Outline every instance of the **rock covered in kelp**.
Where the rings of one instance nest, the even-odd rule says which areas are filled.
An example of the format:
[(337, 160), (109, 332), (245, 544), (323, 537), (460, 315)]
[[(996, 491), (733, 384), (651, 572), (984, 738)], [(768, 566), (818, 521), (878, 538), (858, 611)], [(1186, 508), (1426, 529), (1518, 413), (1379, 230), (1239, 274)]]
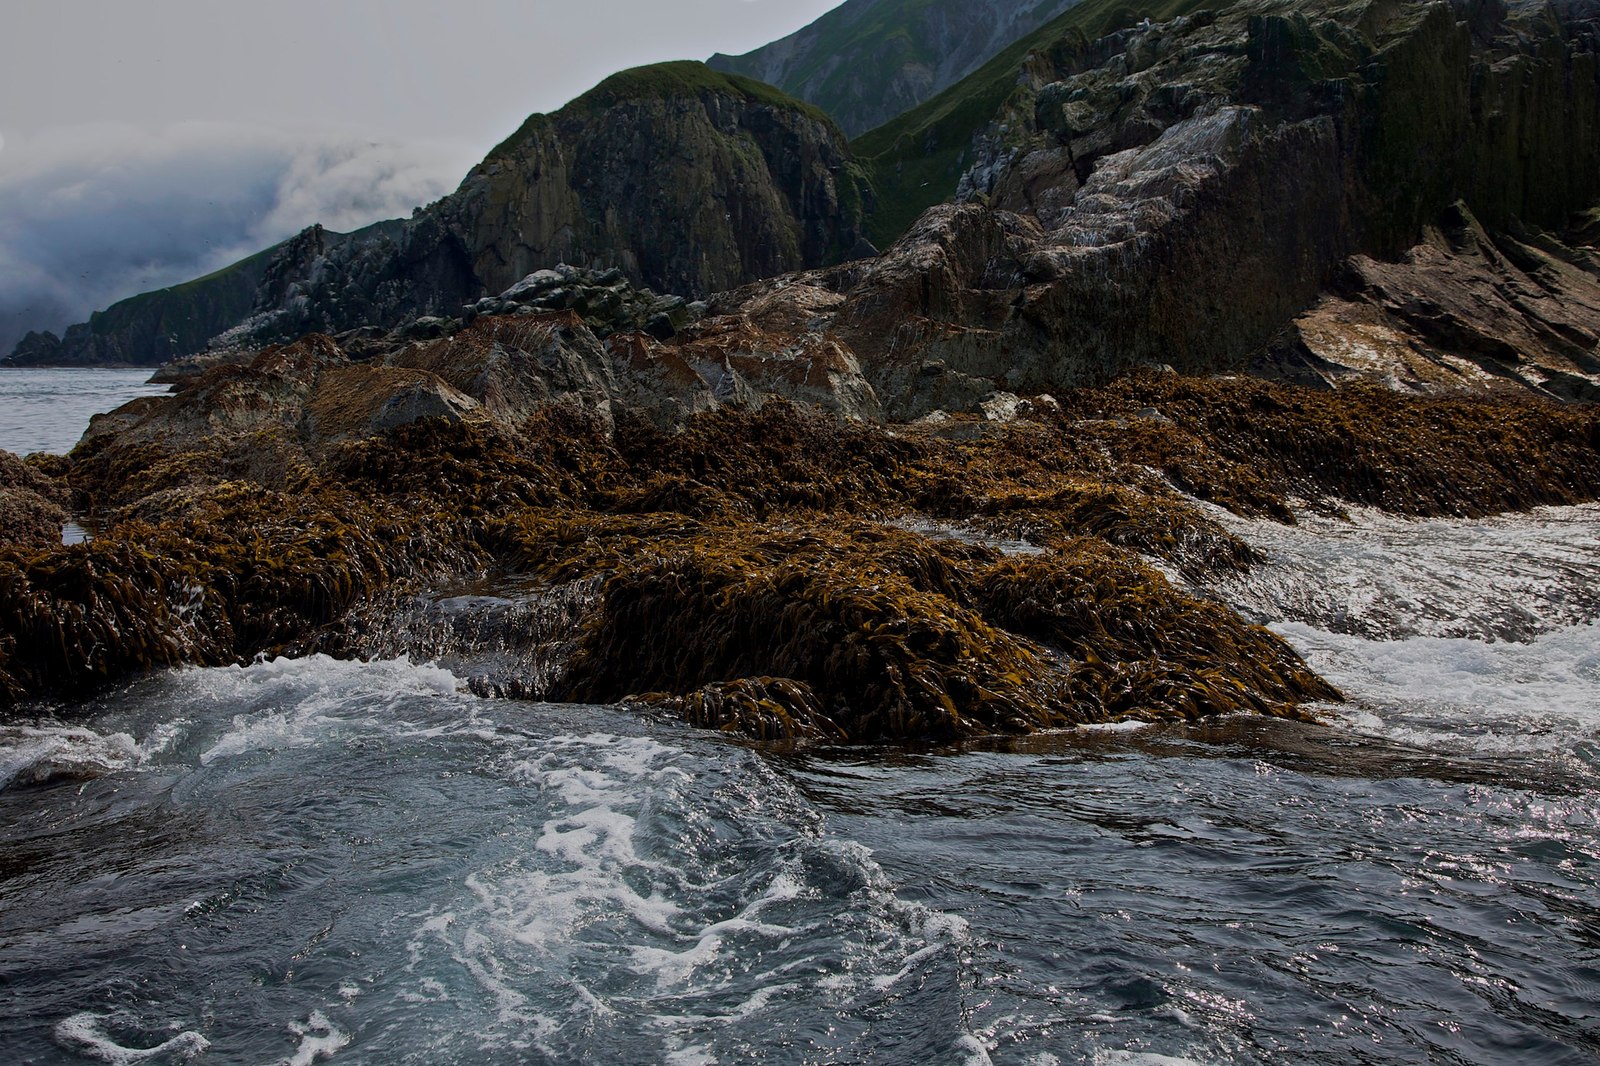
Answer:
[(48, 547), (61, 544), (63, 523), (69, 518), (66, 509), (71, 494), (67, 487), (42, 471), (39, 466), (0, 450), (0, 546), (10, 545), (33, 548)]
[(992, 550), (867, 523), (775, 527), (759, 523), (678, 523), (665, 530), (648, 515), (631, 523), (606, 518), (585, 532), (581, 516), (530, 517), (501, 529), (521, 563), (564, 580), (585, 574), (604, 577), (599, 603), (555, 696), (606, 702), (640, 692), (698, 723), (764, 737), (805, 736), (874, 740), (909, 737), (951, 740), (980, 734), (1028, 732), (1123, 717), (1188, 719), (1240, 710), (1291, 715), (1302, 703), (1339, 698), (1273, 634), (1243, 622), (1223, 607), (1192, 599), (1131, 558), (1091, 541), (1070, 546), (1071, 554), (1009, 559)]
[[(967, 440), (921, 426), (884, 427), (772, 398), (758, 407), (726, 404), (668, 423), (613, 399), (607, 417), (590, 408), (615, 382), (611, 351), (570, 314), (484, 317), (449, 337), (410, 343), (383, 363), (353, 361), (327, 337), (265, 351), (251, 365), (219, 368), (172, 397), (144, 398), (103, 419), (56, 471), (94, 512), (101, 534), (88, 546), (0, 553), (0, 687), (8, 699), (89, 688), (149, 667), (313, 650), (437, 656), (432, 623), (374, 638), (372, 604), (425, 596), (430, 582), (492, 568), (511, 573), (531, 597), (567, 605), (529, 629), (530, 645), (496, 630), (482, 670), (462, 629), (449, 636), (465, 676), (484, 693), (585, 700), (645, 699), (700, 724), (762, 737), (957, 738), (1127, 718), (1184, 719), (1231, 711), (1297, 715), (1335, 695), (1277, 637), (1175, 587), (1135, 552), (1195, 575), (1250, 568), (1255, 556), (1173, 487), (1243, 513), (1292, 520), (1291, 497), (1333, 508), (1342, 499), (1427, 514), (1570, 502), (1600, 495), (1600, 416), (1582, 408), (1457, 398), (1402, 398), (1381, 389), (1318, 393), (1242, 379), (1203, 381), (1162, 373), (1072, 393)], [(724, 330), (798, 329), (830, 302), (821, 290), (752, 319), (722, 315)], [(478, 406), (384, 423), (395, 381)]]

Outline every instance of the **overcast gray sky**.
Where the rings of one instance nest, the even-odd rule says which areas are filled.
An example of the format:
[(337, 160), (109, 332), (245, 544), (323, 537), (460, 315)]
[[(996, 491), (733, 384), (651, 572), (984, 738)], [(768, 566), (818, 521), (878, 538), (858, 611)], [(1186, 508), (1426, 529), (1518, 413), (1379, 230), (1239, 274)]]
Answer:
[(704, 58), (717, 51), (743, 52), (793, 31), (837, 4), (837, 0), (493, 0), (444, 4), (402, 0), (279, 0), (248, 4), (233, 0), (7, 0), (0, 12), (0, 131), (9, 146), (51, 128), (109, 121), (159, 125), (196, 120), (342, 126), (379, 138), (463, 139), (490, 147), (533, 111), (551, 110), (617, 69), (665, 59)]
[(553, 110), (615, 70), (659, 60), (742, 52), (786, 35), (837, 4), (839, 0), (464, 0), (454, 4), (369, 0), (39, 0), (0, 1), (0, 356), (29, 328), (58, 329), (123, 296), (188, 279), (274, 242), (317, 220), (342, 230), (403, 213), (450, 190), (471, 165), (533, 112)]

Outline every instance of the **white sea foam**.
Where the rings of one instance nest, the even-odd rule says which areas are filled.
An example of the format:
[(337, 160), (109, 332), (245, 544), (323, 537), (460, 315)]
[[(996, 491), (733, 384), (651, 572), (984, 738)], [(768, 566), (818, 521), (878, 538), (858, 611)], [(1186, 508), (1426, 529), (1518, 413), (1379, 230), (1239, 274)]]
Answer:
[(1151, 728), (1157, 723), (1134, 720), (1125, 720), (1116, 722), (1096, 723), (1090, 723), (1074, 727), (1077, 732), (1094, 732), (1113, 733), (1136, 732)]
[(668, 1050), (664, 1061), (670, 1066), (718, 1066), (719, 1061), (708, 1046), (692, 1046)]
[(1306, 515), (1296, 527), (1240, 519), (1216, 508), (1207, 509), (1224, 525), (1266, 553), (1270, 561), (1242, 575), (1221, 577), (1207, 584), (1209, 591), (1264, 620), (1301, 622), (1324, 629), (1382, 639), (1419, 636), (1525, 640), (1548, 630), (1594, 621), (1600, 614), (1600, 504), (1534, 510), (1530, 513), (1475, 520), (1446, 519), (1414, 520), (1353, 508), (1349, 520)]
[(301, 1039), (293, 1055), (284, 1060), (282, 1066), (310, 1066), (319, 1059), (330, 1058), (340, 1050), (349, 1045), (351, 1038), (350, 1034), (336, 1026), (319, 1010), (313, 1010), (305, 1023), (297, 1021), (289, 1023), (289, 1030)]
[[(752, 755), (721, 750), (700, 755), (653, 738), (593, 734), (548, 738), (504, 766), (538, 816), (518, 834), (527, 843), (511, 857), (465, 876), (462, 905), (421, 915), (411, 943), (412, 973), (435, 978), (460, 970), (483, 991), (492, 1021), (485, 1049), (520, 1041), (553, 1053), (586, 1033), (649, 1017), (661, 1041), (655, 1059), (680, 1062), (715, 1061), (708, 1031), (740, 1025), (818, 995), (850, 1011), (880, 1001), (891, 984), (896, 997), (916, 994), (919, 976), (952, 964), (947, 949), (969, 935), (964, 921), (900, 900), (864, 846), (821, 836), (803, 797)], [(416, 999), (435, 998), (418, 987)]]
[(1341, 711), (1356, 728), (1419, 748), (1515, 754), (1581, 749), (1600, 733), (1600, 505), (1583, 505), (1477, 520), (1411, 520), (1356, 509), (1349, 520), (1310, 516), (1298, 528), (1241, 520), (1215, 510), (1218, 519), (1268, 553), (1270, 562), (1241, 577), (1221, 579), (1210, 591), (1265, 620), (1353, 702)]
[(1132, 1050), (1096, 1049), (1092, 1060), (1093, 1066), (1206, 1066), (1201, 1060), (1185, 1057), (1175, 1056)]
[(1355, 727), (1423, 748), (1466, 746), (1483, 752), (1524, 753), (1565, 749), (1600, 736), (1600, 624), (1587, 624), (1557, 629), (1527, 643), (1487, 642), (1463, 638), (1414, 637), (1395, 641), (1371, 641), (1352, 635), (1332, 633), (1291, 622), (1274, 627), (1320, 672), (1356, 702), (1346, 715)]
[(123, 731), (101, 733), (86, 727), (46, 724), (34, 726), (0, 726), (0, 791), (10, 787), (41, 783), (62, 778), (88, 778), (141, 767), (169, 748), (182, 731), (182, 722), (159, 725), (144, 742)]
[(120, 1066), (129, 1066), (136, 1063), (169, 1063), (186, 1061), (202, 1054), (211, 1046), (199, 1032), (184, 1031), (157, 1045), (146, 1048), (129, 1047), (119, 1043), (105, 1033), (104, 1024), (111, 1016), (81, 1011), (59, 1022), (54, 1029), (55, 1040), (64, 1048), (77, 1054)]
[(434, 665), (412, 663), (408, 660), (349, 661), (316, 655), (301, 659), (280, 658), (243, 667), (227, 667), (192, 671), (186, 676), (191, 698), (228, 705), (243, 705), (257, 709), (233, 716), (232, 726), (199, 756), (202, 764), (259, 751), (275, 751), (311, 745), (344, 727), (374, 722), (393, 728), (392, 708), (409, 697), (458, 697), (457, 681), (450, 672)]
[(959, 1061), (962, 1066), (991, 1066), (992, 1061), (987, 1047), (975, 1036), (971, 1034), (965, 1034), (958, 1038), (954, 1046), (953, 1051), (960, 1056)]

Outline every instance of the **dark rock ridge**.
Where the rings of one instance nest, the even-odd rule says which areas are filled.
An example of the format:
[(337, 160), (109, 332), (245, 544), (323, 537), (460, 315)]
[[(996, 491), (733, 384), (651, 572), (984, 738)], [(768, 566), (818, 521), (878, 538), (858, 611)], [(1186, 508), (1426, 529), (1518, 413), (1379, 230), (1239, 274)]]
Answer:
[(741, 56), (716, 54), (707, 63), (715, 69), (750, 77), (776, 86), (825, 110), (851, 137), (875, 128), (965, 77), (998, 52), (1072, 6), (1077, 0), (848, 0), (797, 32)]
[(276, 251), (276, 246), (207, 276), (180, 285), (130, 297), (92, 315), (88, 322), (71, 325), (60, 338), (50, 331), (29, 332), (3, 361), (12, 366), (151, 366), (204, 349), (215, 335), (233, 326), (255, 311), (258, 288)]
[(490, 292), (500, 290), (536, 268), (567, 262), (577, 266), (620, 267), (634, 280), (668, 292), (702, 295), (762, 277), (843, 258), (858, 242), (869, 201), (864, 175), (854, 166), (836, 126), (819, 112), (765, 85), (686, 62), (623, 71), (551, 116), (535, 116), (477, 167), (437, 213), (463, 238), (476, 275)]
[[(386, 222), (346, 237), (313, 226), (260, 259), (229, 269), (229, 302), (193, 315), (195, 327), (178, 333), (166, 329), (161, 293), (125, 301), (101, 326), (73, 327), (65, 348), (37, 337), (17, 354), (32, 361), (126, 362), (149, 365), (202, 351), (213, 338), (220, 347), (249, 348), (317, 332), (395, 326), (420, 316), (449, 317), (539, 269), (565, 264), (600, 270), (617, 268), (635, 284), (694, 297), (779, 273), (839, 261), (859, 248), (871, 191), (836, 126), (817, 110), (764, 85), (685, 61), (621, 72), (551, 115), (535, 115), (468, 174), (456, 192), (403, 221)], [(202, 280), (190, 285), (211, 301), (219, 288)], [(241, 305), (239, 285), (252, 283)]]
[[(833, 329), (851, 346), (894, 414), (911, 417), (941, 403), (941, 381), (953, 375), (1021, 392), (1102, 380), (1132, 365), (1168, 364), (1192, 373), (1240, 367), (1334, 288), (1367, 319), (1389, 315), (1400, 347), (1434, 363), (1453, 384), (1510, 378), (1564, 395), (1583, 394), (1595, 381), (1595, 258), (1580, 234), (1564, 239), (1570, 219), (1600, 195), (1600, 79), (1593, 8), (1577, 3), (1247, 3), (1058, 47), (1032, 56), (1024, 80), (982, 139), (977, 163), (963, 179), (960, 205), (935, 208), (851, 287)], [(1305, 344), (1278, 343), (1279, 360), (1322, 380), (1376, 368), (1370, 361), (1342, 369), (1304, 355)], [(1480, 336), (1493, 312), (1471, 307), (1480, 290), (1496, 292), (1522, 325), (1491, 345)], [(1404, 272), (1431, 278), (1429, 294), (1412, 296)]]

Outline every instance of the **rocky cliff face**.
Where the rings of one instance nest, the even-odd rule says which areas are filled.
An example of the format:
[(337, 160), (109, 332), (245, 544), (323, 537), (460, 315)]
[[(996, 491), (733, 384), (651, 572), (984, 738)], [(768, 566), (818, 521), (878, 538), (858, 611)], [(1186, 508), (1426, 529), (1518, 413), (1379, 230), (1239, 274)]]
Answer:
[(509, 141), (494, 151), (435, 212), (448, 230), (462, 239), (475, 274), (489, 291), (499, 291), (533, 270), (563, 262), (578, 266), (619, 267), (636, 281), (667, 291), (703, 295), (762, 277), (840, 259), (858, 242), (868, 202), (866, 183), (834, 125), (819, 113), (754, 82), (713, 72), (697, 63), (674, 63), (617, 74), (552, 116), (535, 116)]
[(563, 264), (581, 268), (619, 268), (633, 282), (676, 294), (702, 295), (763, 277), (838, 261), (858, 248), (872, 193), (837, 127), (818, 111), (763, 85), (691, 63), (671, 63), (619, 73), (554, 114), (534, 116), (469, 174), (455, 193), (405, 220), (381, 223), (352, 235), (338, 235), (313, 227), (275, 249), (229, 270), (226, 287), (207, 279), (182, 287), (185, 328), (174, 331), (165, 293), (140, 296), (69, 332), (66, 343), (35, 336), (17, 353), (31, 362), (129, 363), (151, 365), (201, 350), (219, 333), (224, 347), (247, 348), (312, 333), (390, 327), (420, 316), (459, 316), (463, 305), (502, 291), (530, 272)]
[[(416, 318), (503, 312), (497, 294), (554, 263), (689, 297), (718, 292), (711, 316), (671, 346), (727, 343), (757, 357), (824, 345), (864, 375), (874, 395), (844, 406), (911, 420), (938, 409), (978, 410), (995, 394), (1034, 394), (1107, 379), (1130, 367), (1167, 365), (1194, 372), (1255, 368), (1321, 385), (1369, 375), (1414, 388), (1522, 385), (1566, 398), (1594, 395), (1600, 282), (1593, 226), (1580, 215), (1600, 200), (1600, 19), (1589, 0), (1257, 1), (1130, 25), (1091, 40), (1082, 27), (1113, 23), (1128, 12), (1085, 0), (1004, 79), (987, 69), (950, 107), (986, 105), (993, 119), (967, 148), (957, 201), (925, 212), (886, 254), (816, 274), (801, 269), (851, 257), (873, 198), (834, 125), (771, 88), (686, 63), (623, 72), (554, 115), (533, 117), (438, 205), (354, 240), (311, 230), (284, 246), (265, 267), (251, 319), (229, 339), (245, 350), (312, 332), (384, 331)], [(604, 333), (644, 330), (658, 346), (681, 327), (655, 292), (633, 295), (629, 323), (609, 323), (611, 299), (594, 287), (578, 314)]]
[(851, 137), (868, 131), (924, 101), (966, 76), (995, 54), (1072, 6), (1077, 0), (850, 0), (785, 38), (739, 56), (715, 55), (707, 62), (712, 68), (751, 77), (778, 87), (825, 110)]
[[(1285, 327), (1339, 283), (1345, 302), (1322, 304), (1321, 336), (1337, 306), (1395, 317), (1401, 346), (1439, 365), (1469, 363), (1485, 373), (1447, 378), (1471, 386), (1508, 378), (1578, 396), (1595, 384), (1595, 258), (1579, 237), (1561, 241), (1570, 216), (1600, 197), (1600, 89), (1595, 16), (1588, 5), (1568, 3), (1246, 3), (1227, 9), (1124, 30), (1093, 42), (1068, 38), (1031, 56), (1018, 88), (981, 139), (956, 205), (934, 209), (852, 286), (834, 327), (856, 353), (893, 412), (910, 417), (988, 388), (1027, 392), (1102, 380), (1133, 365), (1168, 364), (1189, 372), (1238, 368), (1267, 346), (1310, 376), (1329, 381), (1345, 371), (1312, 365), (1307, 342), (1281, 343)], [(1515, 309), (1523, 342), (1485, 345), (1487, 292)], [(1408, 270), (1434, 279), (1431, 297), (1401, 276)], [(1445, 240), (1439, 227), (1480, 237)]]

